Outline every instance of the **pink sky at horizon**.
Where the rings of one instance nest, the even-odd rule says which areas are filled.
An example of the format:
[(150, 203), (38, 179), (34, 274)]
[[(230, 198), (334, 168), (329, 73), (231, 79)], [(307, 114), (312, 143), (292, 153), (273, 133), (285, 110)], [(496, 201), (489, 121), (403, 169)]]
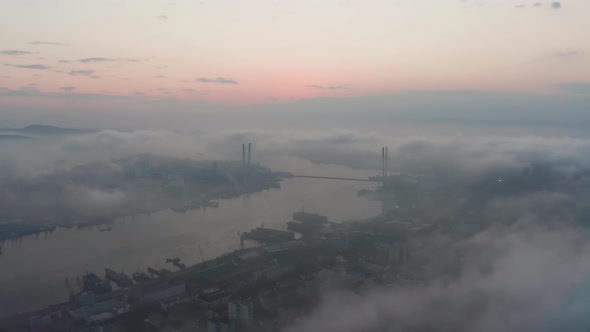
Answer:
[(142, 98), (165, 98), (212, 103), (248, 104), (283, 102), (316, 97), (342, 97), (379, 95), (415, 90), (477, 90), (519, 93), (559, 93), (555, 85), (571, 82), (589, 82), (590, 64), (587, 54), (590, 44), (590, 2), (582, 0), (560, 1), (561, 8), (552, 8), (552, 1), (541, 1), (542, 6), (535, 6), (536, 1), (404, 0), (378, 1), (333, 0), (319, 1), (270, 0), (266, 1), (211, 0), (207, 1), (48, 1), (25, 0), (3, 2), (0, 21), (0, 104), (34, 103), (33, 99), (49, 100), (70, 95), (82, 100), (88, 94)]

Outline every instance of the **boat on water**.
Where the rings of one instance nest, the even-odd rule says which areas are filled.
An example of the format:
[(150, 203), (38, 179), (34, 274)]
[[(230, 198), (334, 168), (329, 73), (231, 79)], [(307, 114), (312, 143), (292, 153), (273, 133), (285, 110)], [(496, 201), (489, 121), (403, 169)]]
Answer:
[(293, 220), (304, 222), (319, 223), (327, 223), (329, 219), (325, 216), (317, 214), (305, 212), (303, 211), (298, 211), (300, 212), (296, 212), (292, 215)]
[(219, 203), (215, 201), (207, 201), (203, 204), (207, 207), (212, 207), (216, 208), (219, 207)]
[(147, 269), (150, 274), (159, 277), (161, 276), (160, 271), (157, 270), (150, 267), (147, 268), (149, 269)]
[(133, 284), (133, 280), (123, 273), (119, 273), (114, 271), (108, 268), (105, 268), (105, 273), (106, 279), (110, 280), (114, 282), (120, 287), (128, 287), (132, 285)]
[(82, 278), (82, 292), (91, 292), (97, 295), (106, 294), (112, 292), (112, 286), (108, 281), (100, 279), (96, 274), (92, 273), (86, 273)]
[(138, 271), (132, 274), (132, 277), (135, 282), (140, 282), (152, 280), (152, 279), (147, 273)]
[(168, 263), (170, 262), (174, 263), (176, 262), (180, 262), (180, 258), (178, 257), (174, 257), (176, 258), (166, 258), (166, 262)]
[(249, 232), (245, 232), (242, 234), (243, 238), (253, 240), (262, 243), (278, 243), (291, 241), (295, 241), (295, 234), (289, 231), (280, 230), (261, 227), (257, 227)]

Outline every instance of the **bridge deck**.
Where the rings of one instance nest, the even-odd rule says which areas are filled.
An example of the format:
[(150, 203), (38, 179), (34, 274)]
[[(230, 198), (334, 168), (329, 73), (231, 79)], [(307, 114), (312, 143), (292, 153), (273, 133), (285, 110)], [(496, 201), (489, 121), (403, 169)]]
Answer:
[(366, 178), (365, 179), (361, 178), (357, 178), (337, 177), (321, 176), (301, 175), (294, 175), (291, 177), (300, 178), (304, 178), (321, 179), (340, 180), (351, 181), (372, 182), (378, 182), (380, 181), (373, 180)]

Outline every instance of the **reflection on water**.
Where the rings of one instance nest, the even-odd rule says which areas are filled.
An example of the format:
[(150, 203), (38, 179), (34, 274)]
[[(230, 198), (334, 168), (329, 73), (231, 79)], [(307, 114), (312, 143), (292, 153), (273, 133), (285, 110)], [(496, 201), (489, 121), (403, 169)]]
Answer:
[(0, 315), (67, 300), (67, 293), (64, 281), (66, 277), (73, 278), (91, 270), (103, 276), (105, 266), (129, 274), (139, 270), (145, 271), (147, 267), (175, 269), (171, 264), (164, 263), (166, 257), (179, 257), (188, 265), (201, 261), (199, 245), (206, 260), (239, 247), (238, 231), (246, 231), (263, 223), (265, 227), (283, 228), (293, 212), (301, 209), (327, 215), (331, 221), (340, 222), (346, 220), (365, 218), (380, 213), (380, 204), (356, 196), (357, 190), (373, 187), (372, 183), (297, 178), (286, 180), (281, 183), (282, 188), (246, 195), (238, 198), (220, 201), (220, 207), (189, 211), (184, 214), (166, 210), (148, 215), (124, 218), (114, 223), (110, 232), (100, 232), (101, 227), (82, 229), (59, 229), (47, 235), (31, 236), (3, 244), (3, 254), (0, 259)]

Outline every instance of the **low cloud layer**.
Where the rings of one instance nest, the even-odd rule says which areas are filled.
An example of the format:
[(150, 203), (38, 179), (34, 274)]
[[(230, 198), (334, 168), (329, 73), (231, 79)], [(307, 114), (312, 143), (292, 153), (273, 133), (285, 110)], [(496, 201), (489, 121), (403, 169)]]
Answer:
[(89, 76), (95, 73), (95, 71), (93, 70), (73, 70), (69, 72), (70, 75), (77, 76)]
[(0, 55), (17, 55), (15, 56), (22, 55), (26, 55), (31, 54), (33, 53), (29, 51), (17, 50), (0, 50)]
[[(585, 331), (590, 323), (583, 309), (589, 291), (588, 278), (590, 271), (590, 243), (577, 230), (567, 227), (552, 229), (537, 225), (522, 224), (509, 228), (489, 230), (471, 239), (457, 243), (450, 244), (443, 250), (462, 254), (461, 272), (452, 280), (434, 279), (425, 284), (400, 288), (394, 285), (374, 288), (363, 294), (355, 294), (343, 291), (334, 291), (325, 295), (319, 307), (308, 316), (300, 318), (294, 326), (285, 330), (289, 332), (309, 331), (342, 332), (371, 331), (443, 331), (465, 332), (470, 331), (492, 332), (541, 331)], [(454, 264), (451, 256), (448, 263)]]
[(73, 93), (51, 92), (44, 92), (40, 90), (33, 86), (26, 86), (19, 89), (12, 89), (4, 87), (0, 87), (0, 96), (11, 97), (35, 97), (42, 98), (59, 99), (63, 98), (68, 99), (82, 99), (97, 100), (101, 99), (103, 100), (108, 99), (119, 100), (123, 100), (131, 98), (127, 96), (109, 95), (105, 94), (83, 93)]
[(565, 91), (577, 94), (585, 95), (589, 95), (590, 97), (590, 83), (581, 83), (574, 82), (570, 83), (563, 83), (557, 86), (561, 89)]
[[(107, 158), (133, 154), (150, 153), (197, 159), (237, 160), (241, 158), (241, 143), (252, 142), (257, 160), (267, 160), (275, 156), (293, 156), (321, 163), (337, 164), (362, 169), (379, 169), (381, 165), (380, 147), (389, 145), (390, 165), (391, 171), (437, 173), (449, 176), (476, 177), (492, 172), (503, 173), (519, 172), (534, 163), (550, 164), (565, 170), (590, 167), (590, 140), (571, 138), (545, 138), (534, 136), (508, 137), (486, 136), (480, 137), (442, 136), (415, 136), (399, 137), (378, 135), (374, 133), (339, 130), (285, 135), (274, 132), (260, 131), (232, 131), (181, 133), (165, 131), (137, 131), (125, 132), (106, 130), (94, 134), (68, 136), (45, 143), (47, 154), (39, 155), (40, 159), (70, 160), (74, 157), (95, 158)], [(0, 90), (0, 95), (42, 94), (34, 87), (27, 87), (20, 90)], [(30, 148), (39, 146), (37, 142), (30, 145), (21, 145), (22, 154), (13, 155), (6, 150), (6, 158), (19, 160), (19, 155), (38, 155), (31, 152), (23, 152)], [(70, 95), (75, 96), (72, 92), (51, 94), (56, 98), (65, 98)], [(55, 165), (48, 163), (50, 169)]]
[(51, 69), (51, 67), (41, 64), (26, 64), (22, 65), (10, 64), (5, 64), (5, 66), (8, 66), (17, 68), (30, 69), (43, 70), (47, 70)]
[(88, 57), (90, 58), (86, 58), (78, 59), (79, 62), (86, 63), (91, 63), (112, 62), (119, 62), (117, 61), (126, 62), (136, 62), (140, 61), (138, 59), (126, 58), (116, 58), (96, 57)]
[(554, 54), (556, 57), (563, 58), (573, 58), (580, 57), (584, 55), (584, 52), (581, 50), (571, 49), (568, 49), (564, 50), (560, 50), (555, 52)]
[(238, 82), (230, 78), (219, 77), (213, 78), (206, 78), (203, 77), (195, 79), (195, 81), (203, 83), (209, 83), (228, 84), (238, 84)]
[(335, 90), (348, 89), (348, 86), (345, 84), (341, 85), (334, 85), (330, 86), (316, 85), (309, 85), (306, 87), (311, 88), (328, 90)]
[(42, 45), (59, 46), (63, 46), (68, 44), (63, 43), (48, 41), (41, 41), (37, 40), (39, 41), (34, 41), (29, 44), (36, 45)]
[(60, 87), (61, 90), (65, 92), (70, 92), (76, 89), (76, 87), (72, 86), (63, 86), (65, 87)]

